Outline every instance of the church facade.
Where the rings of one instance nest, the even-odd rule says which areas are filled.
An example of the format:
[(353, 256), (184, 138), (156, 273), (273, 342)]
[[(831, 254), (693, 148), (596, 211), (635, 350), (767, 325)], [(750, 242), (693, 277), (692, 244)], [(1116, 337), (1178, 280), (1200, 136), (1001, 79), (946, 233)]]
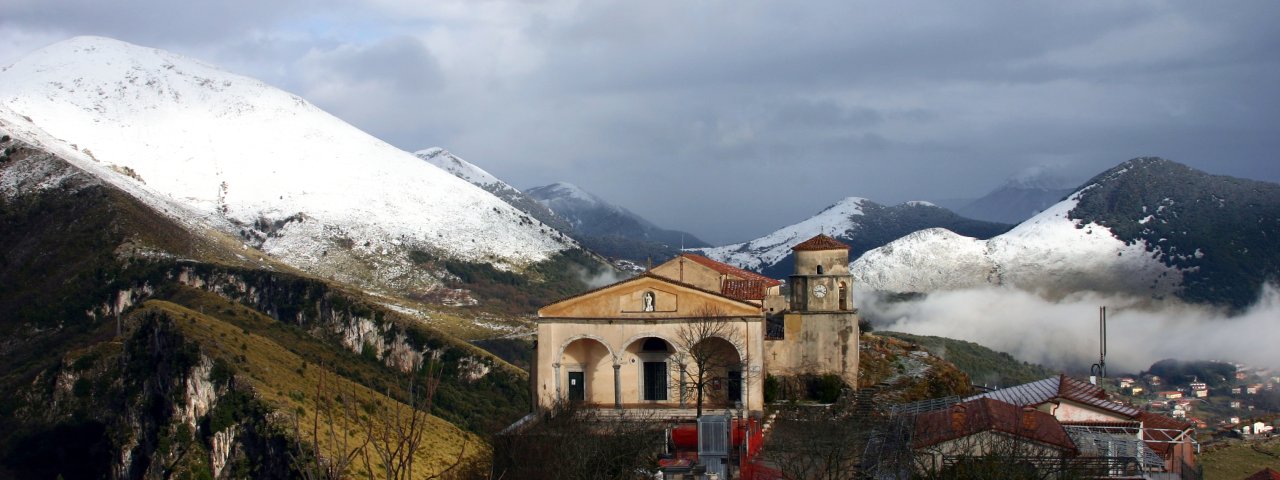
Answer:
[(763, 384), (767, 375), (837, 374), (852, 386), (857, 386), (858, 320), (851, 296), (852, 281), (848, 271), (848, 247), (823, 234), (794, 246), (796, 270), (789, 280), (790, 295), (783, 297), (781, 282), (694, 254), (683, 254), (630, 279), (560, 300), (537, 311), (537, 351), (530, 384), (538, 407), (545, 408), (563, 400), (617, 408), (692, 408), (700, 390), (704, 408), (740, 408), (747, 411), (761, 411), (764, 405)]

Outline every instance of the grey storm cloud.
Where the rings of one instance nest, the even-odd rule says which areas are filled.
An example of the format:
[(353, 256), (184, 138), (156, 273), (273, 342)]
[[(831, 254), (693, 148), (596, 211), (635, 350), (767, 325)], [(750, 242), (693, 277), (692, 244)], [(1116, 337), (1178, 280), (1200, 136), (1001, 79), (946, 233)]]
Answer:
[(794, 3), (755, 1), (655, 2), (596, 1), (266, 2), (69, 2), (16, 0), (0, 4), (0, 64), (53, 41), (79, 34), (105, 35), (194, 56), (298, 93), (345, 120), (406, 150), (442, 146), (520, 187), (568, 180), (668, 227), (683, 229), (715, 243), (741, 241), (802, 219), (847, 196), (863, 196), (882, 203), (980, 196), (1011, 175), (1042, 165), (1080, 181), (1131, 157), (1156, 154), (1214, 173), (1280, 182), (1280, 89), (1280, 31), (1273, 27), (1280, 3), (1256, 1), (1223, 5), (1201, 2), (899, 2), (825, 1)]

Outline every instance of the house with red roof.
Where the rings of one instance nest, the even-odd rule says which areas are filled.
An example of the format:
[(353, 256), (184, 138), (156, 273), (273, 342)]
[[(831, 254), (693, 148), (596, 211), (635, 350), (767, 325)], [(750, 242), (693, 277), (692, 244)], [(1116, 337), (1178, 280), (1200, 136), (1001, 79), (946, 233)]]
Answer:
[(1112, 400), (1107, 392), (1099, 386), (1065, 375), (1059, 375), (1038, 381), (972, 396), (966, 400), (986, 398), (1002, 401), (1017, 406), (1034, 408), (1051, 416), (1072, 436), (1082, 457), (1108, 457), (1124, 451), (1121, 457), (1134, 459), (1129, 463), (1144, 471), (1182, 472), (1195, 469), (1198, 446), (1194, 438), (1193, 424), (1143, 410)]
[(967, 461), (992, 457), (1016, 459), (1043, 474), (1059, 471), (1066, 459), (1078, 456), (1079, 452), (1076, 445), (1061, 424), (1051, 415), (1029, 406), (1022, 407), (990, 398), (980, 398), (952, 405), (950, 408), (923, 413), (916, 417), (912, 442), (917, 468), (927, 476), (936, 475)]

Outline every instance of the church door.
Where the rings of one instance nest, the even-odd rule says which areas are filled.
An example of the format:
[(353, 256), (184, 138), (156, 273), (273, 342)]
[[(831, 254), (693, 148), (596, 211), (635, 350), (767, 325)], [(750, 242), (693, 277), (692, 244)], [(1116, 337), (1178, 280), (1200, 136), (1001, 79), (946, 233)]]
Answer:
[(667, 366), (666, 362), (643, 362), (643, 399), (656, 401), (667, 400)]
[(570, 401), (585, 401), (585, 377), (584, 372), (578, 371), (570, 371), (568, 375), (569, 386), (568, 391)]

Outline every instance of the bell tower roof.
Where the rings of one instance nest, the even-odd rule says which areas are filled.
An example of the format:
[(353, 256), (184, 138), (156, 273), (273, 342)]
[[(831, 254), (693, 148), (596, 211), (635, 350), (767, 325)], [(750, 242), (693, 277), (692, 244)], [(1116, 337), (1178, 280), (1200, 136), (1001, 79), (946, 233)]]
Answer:
[(824, 234), (820, 234), (796, 245), (792, 247), (792, 251), (812, 251), (835, 250), (850, 250), (849, 246), (831, 237)]

